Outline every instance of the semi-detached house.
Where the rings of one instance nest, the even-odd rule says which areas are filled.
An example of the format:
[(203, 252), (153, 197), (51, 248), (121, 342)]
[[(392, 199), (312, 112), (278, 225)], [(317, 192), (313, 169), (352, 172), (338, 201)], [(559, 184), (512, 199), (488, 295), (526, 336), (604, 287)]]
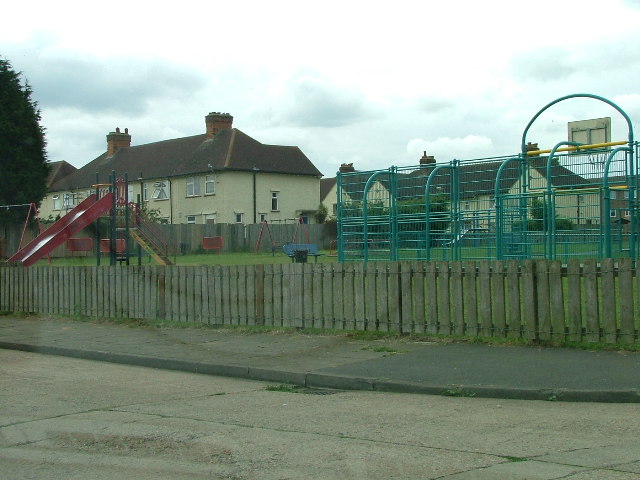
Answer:
[(233, 126), (233, 117), (226, 113), (213, 112), (205, 116), (205, 134), (132, 146), (129, 131), (117, 129), (107, 135), (107, 151), (86, 165), (52, 184), (48, 194), (42, 202), (40, 212), (41, 218), (62, 216), (90, 194), (98, 174), (101, 183), (107, 183), (110, 173), (115, 170), (118, 177), (128, 174), (130, 201), (137, 201), (138, 195), (147, 208), (156, 211), (159, 216), (172, 224), (236, 223), (249, 224), (263, 221), (280, 222), (296, 219), (311, 223), (320, 203), (320, 179), (322, 174), (298, 147), (262, 144)]

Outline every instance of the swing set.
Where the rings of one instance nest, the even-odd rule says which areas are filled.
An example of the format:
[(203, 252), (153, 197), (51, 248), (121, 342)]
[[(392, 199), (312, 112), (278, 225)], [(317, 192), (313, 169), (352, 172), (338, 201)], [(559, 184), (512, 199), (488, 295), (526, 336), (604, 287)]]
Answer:
[[(309, 241), (309, 231), (301, 216), (297, 218), (293, 218), (281, 220), (275, 220), (272, 222), (282, 222), (282, 224), (277, 227), (277, 238), (274, 238), (274, 234), (271, 229), (269, 222), (265, 220), (261, 222), (261, 226), (254, 251), (255, 255), (259, 253), (261, 244), (265, 233), (268, 237), (272, 255), (275, 255), (276, 250), (281, 249), (284, 245), (297, 243), (299, 230), (304, 235), (304, 239), (308, 245)], [(288, 226), (287, 221), (292, 221), (294, 226), (293, 232), (290, 240), (287, 240), (287, 229), (282, 227)]]
[[(42, 233), (42, 226), (39, 219), (37, 205), (34, 203), (27, 203), (23, 204), (0, 205), (0, 209), (10, 210), (10, 208), (21, 208), (28, 207), (27, 212), (25, 218), (24, 224), (21, 232), (18, 249), (19, 251), (23, 245), (26, 232), (29, 224), (32, 219), (35, 219), (38, 229), (38, 234)], [(49, 262), (51, 261), (51, 254), (47, 255)], [(0, 254), (4, 257), (4, 252), (0, 250)]]

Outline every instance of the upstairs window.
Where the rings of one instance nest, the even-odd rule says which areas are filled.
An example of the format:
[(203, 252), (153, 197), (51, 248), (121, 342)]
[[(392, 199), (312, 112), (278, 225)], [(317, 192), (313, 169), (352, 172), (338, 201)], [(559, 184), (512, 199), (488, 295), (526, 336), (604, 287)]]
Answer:
[(197, 177), (188, 177), (186, 180), (186, 195), (189, 196), (199, 196), (200, 194), (200, 185), (199, 178)]
[(170, 198), (170, 189), (168, 181), (159, 181), (154, 183), (154, 191), (152, 195), (152, 199), (157, 200), (164, 200)]
[(215, 175), (211, 174), (205, 176), (205, 193), (206, 195), (210, 195), (215, 193)]
[(63, 208), (65, 209), (69, 209), (73, 208), (74, 204), (73, 197), (75, 196), (71, 193), (65, 193), (63, 197)]
[(275, 191), (271, 191), (271, 210), (274, 211), (278, 211), (279, 209), (279, 192)]

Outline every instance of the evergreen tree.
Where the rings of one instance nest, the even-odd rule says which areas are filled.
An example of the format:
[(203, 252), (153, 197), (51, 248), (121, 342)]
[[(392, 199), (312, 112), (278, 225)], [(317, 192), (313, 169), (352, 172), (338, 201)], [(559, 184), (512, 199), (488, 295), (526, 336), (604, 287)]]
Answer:
[[(3, 180), (0, 184), (0, 205), (10, 205), (34, 203), (39, 204), (46, 193), (46, 184), (49, 168), (46, 158), (44, 129), (40, 125), (41, 118), (36, 102), (31, 99), (32, 90), (26, 81), (22, 83), (20, 73), (14, 71), (8, 61), (0, 58), (0, 170)], [(25, 218), (27, 207), (20, 209), (14, 208), (8, 209), (0, 208), (0, 223), (21, 221)]]

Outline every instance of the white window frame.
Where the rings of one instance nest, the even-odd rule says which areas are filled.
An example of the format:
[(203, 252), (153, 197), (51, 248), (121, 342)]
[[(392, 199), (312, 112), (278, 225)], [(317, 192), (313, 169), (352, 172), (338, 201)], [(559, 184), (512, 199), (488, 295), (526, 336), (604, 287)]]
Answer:
[(195, 176), (186, 178), (186, 196), (189, 197), (200, 196), (200, 184), (199, 177)]
[(154, 183), (154, 191), (151, 198), (154, 200), (166, 200), (170, 198), (170, 185), (168, 181), (158, 181)]
[(211, 195), (215, 194), (215, 184), (216, 178), (214, 174), (207, 174), (209, 175), (205, 175), (205, 195)]
[(145, 182), (142, 187), (142, 199), (143, 201), (147, 201), (148, 199), (148, 184), (149, 183)]
[[(205, 214), (204, 217), (204, 223), (206, 224), (211, 223), (215, 224), (216, 222), (216, 214), (214, 213), (210, 213), (212, 214)], [(211, 221), (213, 222), (210, 222)]]
[(244, 222), (244, 213), (240, 212), (236, 212), (235, 215), (235, 223), (239, 224), (243, 224)]
[(615, 209), (611, 209), (610, 212), (610, 218), (615, 218), (617, 217), (617, 213)]
[[(272, 189), (271, 194), (271, 212), (275, 212), (279, 211), (279, 191), (273, 191)], [(275, 209), (274, 207), (275, 204)]]
[(52, 210), (58, 210), (62, 209), (59, 207), (61, 206), (60, 201), (60, 195), (53, 195), (52, 197), (53, 205)]
[(197, 223), (196, 220), (197, 219), (196, 215), (187, 215), (186, 218), (186, 223), (189, 224), (195, 224)]
[(73, 193), (64, 193), (63, 196), (63, 200), (62, 204), (64, 209), (69, 209), (73, 208), (74, 204), (74, 197)]

